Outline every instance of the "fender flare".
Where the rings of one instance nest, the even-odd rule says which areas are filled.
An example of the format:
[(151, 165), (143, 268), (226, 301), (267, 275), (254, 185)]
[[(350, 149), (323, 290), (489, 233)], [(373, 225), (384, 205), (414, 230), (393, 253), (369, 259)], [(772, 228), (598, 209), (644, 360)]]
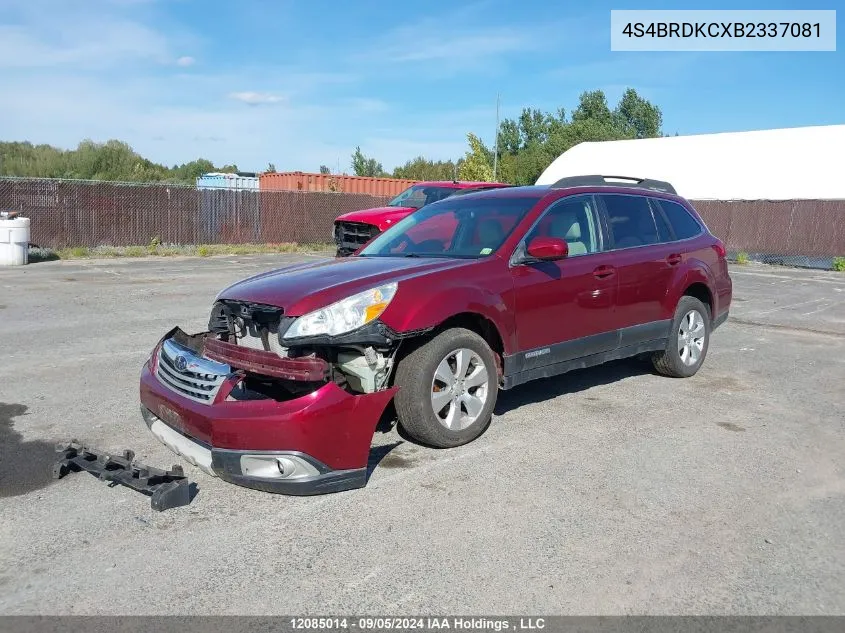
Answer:
[(491, 322), (496, 329), (502, 342), (504, 354), (510, 354), (515, 348), (515, 315), (506, 305), (502, 297), (473, 286), (452, 286), (447, 290), (440, 292), (435, 296), (427, 296), (407, 307), (401, 320), (395, 321), (389, 318), (384, 321), (388, 326), (399, 332), (424, 331), (434, 329), (456, 315), (469, 313), (481, 316)]
[(677, 305), (687, 288), (696, 283), (700, 283), (706, 286), (709, 292), (711, 299), (710, 311), (713, 319), (718, 312), (718, 299), (716, 291), (715, 277), (709, 267), (703, 261), (696, 259), (690, 259), (682, 270), (679, 270), (673, 278), (666, 295), (664, 306), (665, 313), (673, 315)]

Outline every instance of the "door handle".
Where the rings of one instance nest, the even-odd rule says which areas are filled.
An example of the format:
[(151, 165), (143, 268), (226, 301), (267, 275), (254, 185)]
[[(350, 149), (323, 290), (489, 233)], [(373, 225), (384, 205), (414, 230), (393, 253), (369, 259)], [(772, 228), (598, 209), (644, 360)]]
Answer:
[(615, 268), (611, 266), (606, 265), (602, 265), (593, 270), (593, 275), (598, 279), (603, 279), (611, 276), (615, 274)]
[(666, 258), (666, 262), (671, 266), (675, 266), (682, 262), (682, 256), (679, 254), (671, 254)]

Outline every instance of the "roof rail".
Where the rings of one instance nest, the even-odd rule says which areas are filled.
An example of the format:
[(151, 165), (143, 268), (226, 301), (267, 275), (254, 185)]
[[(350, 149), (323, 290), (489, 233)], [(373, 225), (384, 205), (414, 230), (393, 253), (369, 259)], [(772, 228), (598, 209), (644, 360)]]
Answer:
[(493, 186), (493, 182), (490, 186), (480, 185), (480, 186), (468, 188), (456, 189), (454, 193), (449, 196), (450, 197), (465, 195), (470, 193), (474, 193), (482, 191), (489, 191), (491, 190), (509, 188), (515, 186), (508, 184), (504, 186)]
[[(616, 186), (646, 189), (676, 194), (678, 193), (673, 186), (667, 182), (651, 179), (622, 176), (585, 175), (562, 178), (550, 186), (553, 189), (557, 189), (569, 187), (588, 186)], [(611, 182), (613, 181), (623, 181), (621, 182)]]

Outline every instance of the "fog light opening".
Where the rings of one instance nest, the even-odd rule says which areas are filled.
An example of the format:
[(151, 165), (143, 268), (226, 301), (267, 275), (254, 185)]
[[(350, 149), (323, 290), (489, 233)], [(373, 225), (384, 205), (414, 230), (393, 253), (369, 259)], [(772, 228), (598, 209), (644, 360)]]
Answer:
[(311, 462), (295, 454), (247, 454), (240, 457), (241, 473), (246, 476), (263, 479), (296, 479), (315, 476), (320, 474)]

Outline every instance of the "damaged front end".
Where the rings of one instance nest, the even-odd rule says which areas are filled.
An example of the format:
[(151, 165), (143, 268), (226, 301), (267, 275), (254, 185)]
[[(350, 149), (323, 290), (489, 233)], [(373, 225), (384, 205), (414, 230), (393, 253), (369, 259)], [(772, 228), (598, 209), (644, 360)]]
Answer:
[(337, 336), (322, 335), (299, 337), (294, 344), (285, 343), (284, 336), (296, 318), (284, 315), (281, 308), (239, 301), (222, 300), (215, 303), (209, 323), (209, 332), (217, 337), (206, 345), (207, 357), (225, 362), (236, 358), (242, 364), (234, 364), (252, 373), (295, 383), (287, 386), (297, 389), (299, 382), (334, 382), (352, 393), (372, 393), (383, 390), (389, 378), (400, 337), (377, 320), (351, 333)]
[(403, 339), (377, 320), (342, 336), (306, 336), (297, 338), (295, 344), (285, 343), (284, 334), (295, 319), (286, 316), (280, 307), (222, 299), (214, 305), (207, 332), (190, 335), (175, 327), (158, 343), (142, 372), (140, 391), (143, 418), (155, 436), (188, 461), (211, 474), (240, 485), (287, 494), (316, 494), (362, 487), (366, 482), (368, 455), (375, 427), (397, 389), (390, 387), (391, 370)]

